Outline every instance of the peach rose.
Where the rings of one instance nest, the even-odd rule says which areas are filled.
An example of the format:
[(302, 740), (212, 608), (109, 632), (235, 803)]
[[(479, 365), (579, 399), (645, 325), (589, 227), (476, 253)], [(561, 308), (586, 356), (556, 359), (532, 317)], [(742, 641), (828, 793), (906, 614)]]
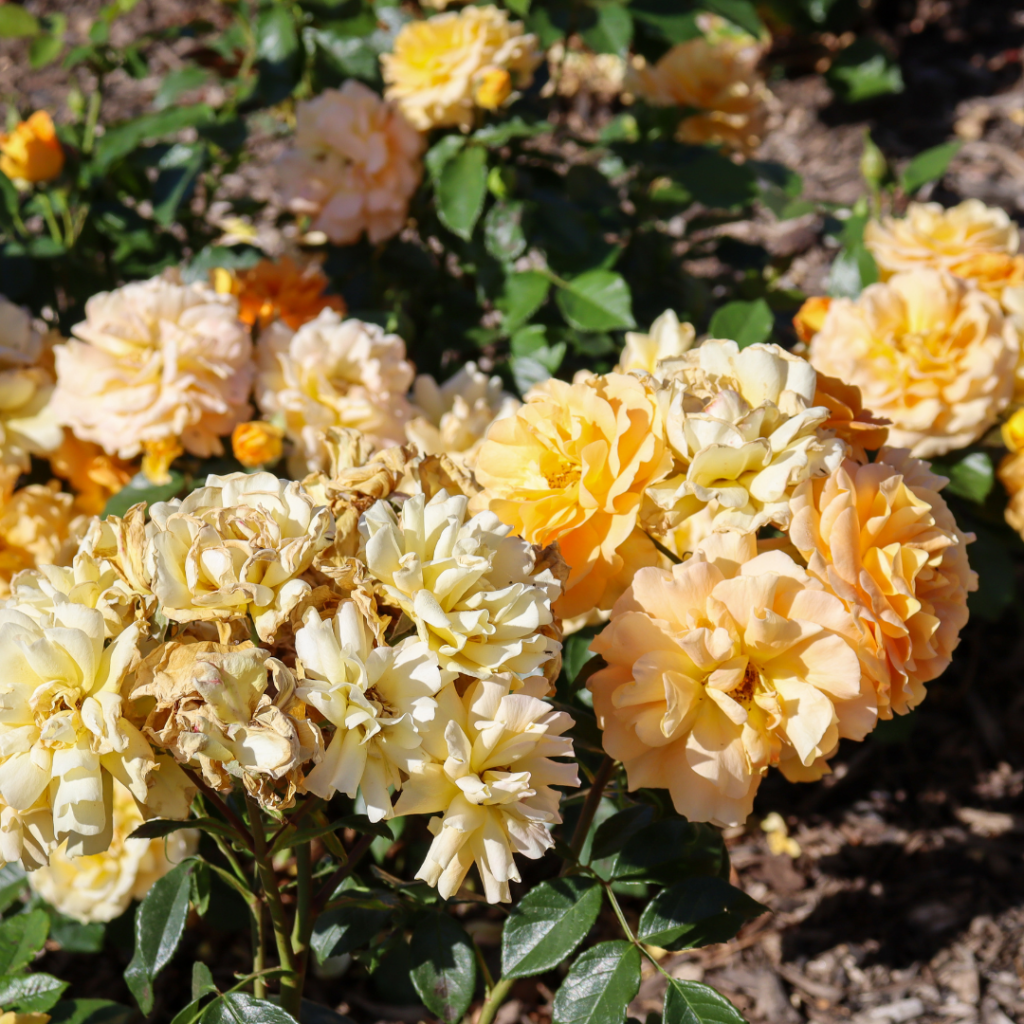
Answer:
[(565, 592), (555, 606), (562, 618), (581, 616), (595, 609), (609, 609), (641, 565), (657, 565), (659, 557), (653, 543), (637, 527), (644, 488), (663, 477), (673, 467), (661, 412), (651, 385), (630, 375), (592, 376), (572, 385), (553, 378), (533, 391), (515, 415), (493, 423), (478, 455), (475, 473), (485, 491), (478, 499), (530, 543), (546, 546), (557, 540), (570, 570)]
[(818, 371), (859, 387), (868, 410), (891, 421), (889, 443), (910, 448), (917, 457), (935, 456), (974, 442), (993, 424), (1012, 397), (1020, 340), (994, 300), (964, 281), (944, 271), (919, 269), (894, 275), (888, 282), (868, 286), (856, 300), (836, 299), (831, 304), (822, 328), (809, 343), (809, 359)]
[(968, 564), (966, 546), (975, 537), (961, 532), (939, 491), (948, 482), (904, 450), (884, 449), (873, 464), (861, 465), (849, 460), (827, 479), (808, 481), (795, 493), (790, 539), (807, 563), (809, 572), (828, 586), (871, 634), (871, 653), (880, 660), (878, 701), (880, 717), (903, 714), (917, 706), (925, 696), (925, 683), (939, 676), (948, 665), (968, 617), (967, 592), (977, 589), (977, 577)]
[(630, 788), (668, 787), (676, 810), (692, 821), (709, 821), (722, 826), (739, 824), (749, 815), (754, 795), (768, 767), (792, 760), (805, 769), (817, 765), (834, 750), (841, 735), (860, 739), (876, 724), (875, 694), (857, 653), (861, 632), (842, 603), (781, 550), (758, 555), (755, 536), (733, 532), (710, 536), (690, 559), (669, 570), (642, 568), (614, 607), (610, 623), (590, 645), (609, 664), (588, 679), (606, 751), (626, 766)]

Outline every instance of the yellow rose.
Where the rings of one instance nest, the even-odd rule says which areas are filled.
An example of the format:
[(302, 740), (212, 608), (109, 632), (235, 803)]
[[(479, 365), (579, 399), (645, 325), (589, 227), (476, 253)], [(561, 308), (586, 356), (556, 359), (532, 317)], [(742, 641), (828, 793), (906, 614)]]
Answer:
[(522, 22), (509, 21), (508, 14), (491, 4), (406, 23), (396, 36), (393, 53), (381, 55), (381, 70), (386, 84), (385, 98), (396, 103), (411, 124), (422, 131), (441, 126), (456, 126), (467, 132), (473, 126), (476, 107), (493, 109), (509, 99), (513, 83), (520, 88), (528, 85), (539, 59), (536, 36), (524, 34)]
[(819, 372), (860, 388), (866, 408), (890, 420), (889, 444), (910, 448), (917, 457), (930, 457), (969, 445), (993, 425), (1012, 397), (1019, 347), (1019, 336), (992, 298), (949, 273), (928, 268), (894, 274), (888, 282), (871, 285), (855, 300), (833, 299), (822, 327), (809, 344), (809, 360)]
[(19, 123), (11, 134), (0, 134), (0, 169), (8, 178), (33, 183), (49, 181), (59, 176), (63, 168), (65, 157), (63, 149), (57, 137), (51, 117), (46, 111), (36, 111), (25, 121)]
[(276, 463), (281, 457), (283, 449), (283, 431), (272, 424), (262, 421), (250, 421), (236, 426), (232, 433), (232, 450), (235, 457), (246, 468), (257, 468)]
[(557, 540), (570, 571), (565, 593), (554, 606), (561, 617), (571, 618), (610, 608), (639, 566), (659, 563), (656, 547), (636, 525), (645, 488), (663, 477), (673, 467), (661, 412), (652, 386), (630, 375), (592, 376), (572, 385), (554, 378), (532, 392), (516, 415), (494, 422), (478, 455), (475, 474), (485, 490), (477, 502), (489, 508), (528, 542), (545, 547)]
[(1002, 425), (1001, 430), (1002, 439), (1010, 453), (1016, 454), (1024, 450), (1024, 408), (1020, 408)]

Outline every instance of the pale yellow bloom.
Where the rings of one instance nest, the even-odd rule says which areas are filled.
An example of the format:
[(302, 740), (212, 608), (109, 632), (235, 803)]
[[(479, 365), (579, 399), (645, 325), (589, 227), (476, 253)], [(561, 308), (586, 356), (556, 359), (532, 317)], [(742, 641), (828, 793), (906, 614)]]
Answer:
[[(424, 132), (435, 127), (456, 126), (467, 132), (472, 127), (476, 107), (486, 105), (489, 110), (508, 99), (511, 90), (500, 100), (494, 89), (497, 72), (504, 72), (518, 88), (527, 86), (540, 59), (535, 35), (524, 34), (522, 22), (509, 21), (508, 13), (492, 5), (469, 7), (457, 13), (446, 13), (423, 20), (407, 22), (396, 36), (393, 53), (381, 55), (381, 68), (386, 85), (385, 98), (395, 102), (412, 125)], [(479, 92), (482, 88), (485, 104), (479, 104)]]
[(252, 347), (248, 329), (238, 318), (237, 300), (198, 283), (183, 285), (171, 276), (161, 276), (95, 295), (86, 304), (86, 318), (72, 329), (75, 338), (56, 348), (57, 386), (53, 401), (60, 419), (82, 439), (100, 444), (108, 453), (131, 459), (148, 444), (180, 441), (186, 451), (204, 457), (223, 452), (220, 438), (249, 416), (248, 396), (252, 380)]
[[(266, 650), (245, 642), (232, 646), (208, 642), (186, 643), (168, 642), (155, 649), (138, 667), (131, 695), (133, 702), (150, 697), (144, 731), (155, 743), (171, 752), (179, 763), (198, 765), (207, 784), (217, 789), (230, 790), (233, 777), (241, 777), (250, 791), (260, 795), (259, 776), (274, 781), (283, 780), (319, 750), (319, 735), (307, 723), (298, 721), (283, 710), (294, 694), (294, 681), (289, 670)], [(273, 677), (275, 697), (267, 693), (270, 673)]]
[(702, 35), (675, 45), (652, 66), (637, 56), (627, 73), (625, 88), (652, 105), (698, 108), (701, 112), (682, 119), (677, 134), (681, 141), (696, 144), (714, 142), (748, 154), (758, 146), (766, 130), (768, 90), (757, 66), (764, 51), (764, 43), (735, 28), (718, 15), (701, 15)]
[(868, 286), (857, 299), (833, 299), (823, 325), (809, 344), (809, 358), (818, 371), (859, 387), (868, 410), (891, 421), (889, 440), (892, 445), (910, 448), (917, 457), (933, 457), (974, 442), (993, 424), (1012, 397), (1020, 338), (995, 301), (966, 282), (943, 271), (920, 269), (894, 275), (888, 282)]
[(494, 422), (478, 455), (474, 472), (485, 490), (479, 499), (528, 542), (545, 547), (557, 540), (571, 574), (555, 610), (564, 619), (611, 607), (638, 566), (658, 564), (658, 551), (637, 525), (642, 497), (647, 487), (670, 472), (673, 458), (666, 442), (663, 416), (652, 386), (630, 375), (592, 376), (571, 385), (554, 378), (533, 391), (514, 416)]
[(548, 50), (549, 80), (541, 90), (541, 96), (557, 95), (573, 97), (582, 92), (609, 98), (616, 97), (622, 90), (627, 64), (620, 55), (609, 53), (594, 53), (588, 50), (571, 49), (567, 51), (563, 42), (557, 41)]
[(34, 484), (21, 488), (8, 497), (0, 496), (0, 599), (8, 595), (12, 579), (21, 571), (48, 564), (69, 565), (75, 552), (74, 535), (82, 520), (75, 515), (72, 495), (60, 491), (56, 480), (47, 485)]
[(758, 555), (754, 535), (731, 532), (712, 535), (690, 559), (667, 570), (643, 568), (615, 607), (609, 624), (590, 646), (609, 664), (588, 679), (606, 751), (626, 766), (630, 788), (668, 787), (676, 810), (690, 820), (735, 826), (749, 815), (755, 793), (768, 767), (789, 754), (806, 767), (829, 755), (842, 735), (862, 738), (875, 722), (875, 697), (858, 657), (859, 628), (840, 601), (780, 550)]
[(59, 176), (64, 166), (65, 156), (50, 116), (46, 111), (36, 111), (27, 120), (20, 122), (10, 134), (0, 133), (0, 171), (10, 179), (33, 183), (49, 181)]
[(320, 314), (327, 307), (343, 315), (347, 307), (340, 296), (323, 294), (329, 283), (319, 264), (312, 262), (300, 265), (287, 255), (275, 260), (264, 259), (251, 268), (234, 271), (218, 268), (211, 272), (211, 283), (217, 292), (236, 295), (239, 303), (239, 318), (248, 325), (263, 327), (278, 318), (293, 330)]
[(113, 793), (113, 834), (109, 848), (104, 853), (70, 858), (60, 846), (51, 853), (48, 866), (31, 872), (28, 877), (31, 888), (63, 915), (84, 923), (110, 921), (120, 916), (134, 900), (141, 900), (157, 880), (162, 877), (175, 865), (195, 853), (198, 844), (199, 832), (184, 828), (165, 837), (151, 839), (131, 838), (131, 834), (144, 820), (129, 792), (115, 781)]
[(839, 596), (871, 636), (864, 652), (879, 661), (878, 704), (882, 718), (914, 709), (925, 696), (925, 683), (939, 676), (948, 665), (968, 617), (967, 592), (977, 589), (977, 576), (968, 565), (966, 546), (974, 537), (961, 532), (939, 491), (947, 481), (904, 450), (884, 449), (873, 464), (863, 465), (848, 461), (827, 479), (806, 482), (793, 498), (794, 517), (789, 536), (812, 572)]
[(250, 615), (259, 637), (268, 642), (298, 603), (312, 588), (301, 576), (333, 538), (334, 523), (327, 508), (317, 507), (298, 482), (281, 480), (267, 472), (207, 477), (206, 485), (193, 491), (185, 499), (151, 505), (146, 569), (162, 613), (172, 621), (217, 620), (224, 622)]
[(513, 856), (515, 852), (535, 860), (554, 844), (548, 828), (560, 821), (559, 794), (552, 786), (578, 786), (576, 764), (550, 760), (557, 757), (572, 757), (572, 740), (562, 736), (574, 723), (570, 717), (526, 690), (511, 693), (509, 676), (473, 680), (460, 698), (453, 684), (438, 693), (439, 712), (434, 716), (435, 730), (423, 740), (435, 759), (413, 765), (395, 807), (395, 814), (437, 813), (428, 825), (435, 838), (416, 877), (436, 887), (444, 900), (457, 893), (474, 861), (478, 867), (488, 902), (510, 902), (509, 881), (521, 881)]
[(326, 465), (325, 432), (333, 425), (358, 429), (377, 447), (401, 444), (405, 438), (404, 427), (412, 412), (405, 395), (413, 381), (414, 369), (406, 357), (405, 344), (399, 336), (387, 333), (379, 326), (352, 318), (344, 319), (328, 309), (294, 333), (278, 322), (262, 334), (258, 347), (257, 403), (267, 419), (281, 418), (295, 450), (288, 467), (297, 479)]
[(262, 421), (250, 421), (236, 426), (232, 433), (232, 453), (241, 464), (248, 468), (257, 468), (267, 465), (272, 465), (279, 461), (283, 453), (283, 430), (275, 425)]
[(942, 270), (970, 279), (998, 300), (1006, 284), (1021, 283), (1012, 279), (1024, 274), (1024, 258), (1018, 259), (1019, 233), (1017, 226), (1003, 209), (987, 206), (978, 199), (968, 199), (947, 210), (937, 203), (910, 203), (903, 218), (886, 217), (879, 221), (870, 221), (865, 228), (863, 241), (874, 257), (884, 281), (896, 273), (923, 268)]
[(396, 109), (359, 81), (348, 80), (340, 90), (329, 89), (297, 105), (295, 144), (276, 163), (276, 173), (285, 204), (295, 213), (312, 217), (311, 229), (322, 232), (337, 245), (354, 244), (364, 232), (374, 245), (398, 233), (406, 223), (409, 203), (423, 174), (420, 159), (424, 140)]
[(453, 376), (439, 386), (431, 375), (419, 375), (414, 384), (412, 398), (419, 415), (406, 424), (406, 437), (424, 454), (435, 455), (448, 454), (457, 464), (471, 469), (488, 428), (494, 421), (514, 414), (521, 404), (514, 396), (504, 391), (500, 377), (487, 377), (472, 361), (467, 363)]
[(557, 642), (538, 631), (553, 621), (551, 606), (561, 588), (551, 569), (536, 570), (539, 551), (518, 537), (490, 511), (467, 518), (467, 497), (440, 492), (428, 501), (422, 493), (406, 499), (398, 516), (387, 501), (379, 501), (362, 516), (360, 526), (364, 547), (359, 554), (374, 577), (381, 582), (383, 594), (415, 624), (419, 636), (439, 657), (444, 682), (453, 681), (459, 673), (481, 678), (497, 673), (512, 673), (518, 680), (543, 674), (543, 667), (557, 652)]
[(0, 1024), (48, 1024), (52, 1019), (50, 1015), (42, 1012), (33, 1012), (21, 1013), (13, 1011), (0, 1012)]
[(327, 800), (339, 791), (353, 798), (361, 790), (370, 819), (375, 821), (392, 816), (390, 788), (398, 791), (415, 764), (424, 760), (421, 731), (433, 719), (438, 710), (434, 697), (443, 684), (436, 656), (424, 641), (408, 637), (394, 646), (374, 647), (371, 632), (353, 601), (343, 602), (332, 619), (323, 622), (313, 608), (307, 612), (304, 626), (296, 632), (295, 648), (302, 675), (297, 697), (313, 707), (336, 728), (322, 759), (305, 778), (305, 789)]
[(799, 843), (788, 834), (788, 828), (786, 822), (778, 812), (771, 812), (761, 821), (761, 829), (766, 833), (767, 843), (770, 852), (776, 856), (785, 855), (795, 860), (801, 855), (802, 851)]
[[(7, 806), (25, 813), (45, 799), (50, 811), (55, 842), (67, 841), (68, 856), (92, 855), (106, 850), (112, 835), (112, 779), (123, 782), (140, 805), (149, 802), (150, 780), (158, 766), (148, 743), (124, 716), (122, 685), (137, 652), (139, 627), (128, 627), (106, 647), (103, 615), (97, 610), (68, 602), (56, 605), (42, 625), (14, 607), (0, 608), (0, 659), (6, 668), (0, 688), (0, 795)], [(187, 799), (177, 800), (178, 817), (187, 814)]]
[(800, 481), (827, 473), (841, 462), (847, 452), (845, 443), (822, 429), (830, 410), (814, 404), (818, 378), (812, 365), (775, 345), (753, 345), (740, 350), (735, 342), (710, 339), (678, 359), (662, 362), (657, 372), (664, 383), (659, 394), (669, 443), (676, 460), (676, 474), (650, 488), (647, 494), (656, 509), (644, 515), (659, 535), (675, 529), (689, 516), (715, 502), (714, 528), (754, 531), (769, 523), (785, 529), (790, 518), (789, 499)]
[(694, 345), (695, 329), (691, 323), (680, 323), (676, 314), (671, 310), (667, 310), (652, 323), (649, 333), (627, 332), (625, 336), (625, 344), (615, 371), (622, 373), (638, 370), (654, 374), (660, 361), (680, 357)]

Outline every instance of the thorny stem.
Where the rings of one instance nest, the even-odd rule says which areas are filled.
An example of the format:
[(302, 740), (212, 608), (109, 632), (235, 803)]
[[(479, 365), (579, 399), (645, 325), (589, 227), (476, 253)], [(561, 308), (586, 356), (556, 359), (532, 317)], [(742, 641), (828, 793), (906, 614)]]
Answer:
[(328, 902), (338, 886), (351, 872), (372, 843), (374, 837), (369, 834), (364, 834), (348, 853), (345, 862), (332, 874), (321, 888), (313, 902), (313, 918), (317, 915)]
[[(612, 774), (616, 762), (606, 754), (595, 775), (575, 828), (571, 843), (572, 852), (578, 857), (585, 843), (591, 825), (601, 800), (605, 788)], [(566, 860), (561, 873), (565, 874), (573, 866)]]
[(286, 914), (273, 865), (268, 853), (259, 804), (246, 792), (245, 797), (249, 814), (256, 866), (260, 879), (274, 931), (279, 960), (284, 972), (280, 980), (280, 999), (282, 1008), (298, 1019), (301, 1005), (301, 978), (297, 971), (291, 943), (291, 937)]
[(244, 822), (227, 804), (218, 793), (206, 784), (203, 780), (188, 769), (184, 769), (191, 780), (203, 794), (218, 810), (235, 831), (239, 840), (251, 853), (255, 850), (253, 840)]

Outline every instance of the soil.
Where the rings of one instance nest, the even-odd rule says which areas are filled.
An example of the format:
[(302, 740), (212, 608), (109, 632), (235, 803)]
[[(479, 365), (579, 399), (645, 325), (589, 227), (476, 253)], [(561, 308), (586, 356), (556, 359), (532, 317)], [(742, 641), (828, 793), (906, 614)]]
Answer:
[[(678, 978), (707, 981), (732, 999), (752, 1024), (901, 1024), (1022, 1024), (1024, 1020), (1024, 646), (1024, 606), (1018, 600), (998, 623), (971, 619), (953, 664), (916, 713), (883, 726), (867, 743), (844, 745), (834, 762), (834, 773), (816, 785), (792, 786), (775, 776), (764, 783), (748, 826), (726, 833), (738, 885), (771, 909), (727, 944), (665, 957), (661, 965)], [(783, 76), (773, 82), (776, 121), (758, 156), (799, 169), (808, 199), (850, 205), (864, 191), (858, 165), (866, 129), (897, 169), (921, 149), (955, 138), (964, 143), (943, 179), (929, 193), (946, 204), (974, 196), (1024, 220), (1024, 4), (1000, 0), (881, 0), (871, 31), (899, 54), (905, 92), (851, 108), (836, 102), (821, 72), (841, 39), (781, 40), (776, 49)], [(813, 294), (823, 291), (832, 251), (817, 214), (780, 224), (764, 211), (729, 232), (787, 259), (784, 284)], [(156, 1020), (187, 1002), (187, 966), (197, 957), (212, 965), (220, 982), (244, 967), (249, 954), (247, 940), (197, 924), (188, 931), (187, 948), (161, 982)], [(87, 91), (83, 72), (66, 73), (54, 67), (27, 74), (20, 44), (0, 40), (0, 99), (26, 109), (61, 109), (72, 83)], [(40, 966), (72, 981), (74, 995), (131, 1000), (120, 976), (131, 940), (122, 921), (104, 955), (48, 953)], [(366, 1023), (426, 1020), (425, 1009), (385, 995), (352, 975), (312, 980), (310, 996)], [(109, 84), (109, 116), (119, 119), (145, 109), (166, 72), (180, 65), (185, 41), (153, 46), (149, 76), (139, 80), (114, 77)], [(114, 44), (158, 26), (226, 15), (220, 5), (202, 0), (149, 0), (115, 25)], [(548, 1024), (557, 975), (518, 984), (497, 1017), (498, 1024)], [(650, 970), (630, 1011), (640, 1021), (662, 1009), (664, 979)], [(780, 814), (797, 846), (774, 854), (760, 823), (771, 811)], [(81, 0), (70, 14), (71, 31), (82, 37), (100, 2)], [(500, 916), (478, 929), (478, 940), (495, 956)], [(38, 14), (67, 8), (62, 0), (39, 0), (26, 5)]]

